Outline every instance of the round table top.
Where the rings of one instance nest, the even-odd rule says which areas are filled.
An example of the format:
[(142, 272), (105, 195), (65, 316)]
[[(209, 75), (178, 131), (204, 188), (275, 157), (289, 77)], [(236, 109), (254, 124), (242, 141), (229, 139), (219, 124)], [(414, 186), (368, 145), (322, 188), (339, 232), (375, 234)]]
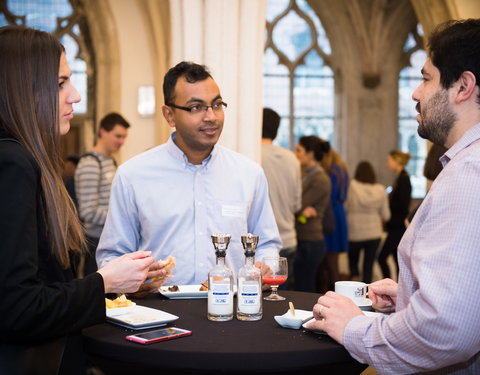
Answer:
[(202, 372), (219, 371), (231, 373), (298, 372), (322, 368), (343, 369), (343, 373), (360, 374), (366, 366), (360, 364), (352, 358), (344, 348), (326, 335), (317, 334), (303, 329), (298, 330), (283, 328), (276, 323), (273, 316), (284, 314), (288, 309), (288, 301), (293, 302), (296, 309), (311, 310), (319, 295), (310, 293), (287, 291), (280, 291), (281, 295), (288, 298), (284, 301), (263, 301), (263, 318), (258, 321), (242, 321), (235, 319), (225, 322), (214, 322), (207, 319), (207, 299), (165, 299), (159, 295), (154, 295), (144, 299), (135, 300), (136, 304), (155, 308), (176, 315), (180, 318), (168, 325), (193, 331), (191, 336), (147, 345), (143, 345), (125, 340), (125, 336), (138, 332), (154, 330), (155, 328), (133, 331), (107, 323), (91, 327), (84, 330), (85, 345), (87, 353), (112, 365), (117, 364), (119, 368), (125, 369), (129, 366), (137, 370), (141, 367), (147, 369), (166, 369), (183, 372), (189, 371)]

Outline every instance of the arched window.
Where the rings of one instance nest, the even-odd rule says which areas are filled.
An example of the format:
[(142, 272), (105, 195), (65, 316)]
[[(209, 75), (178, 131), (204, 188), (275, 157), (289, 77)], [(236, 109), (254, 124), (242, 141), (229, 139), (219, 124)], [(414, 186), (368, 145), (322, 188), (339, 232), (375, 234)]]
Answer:
[(406, 168), (409, 174), (412, 185), (412, 198), (420, 198), (424, 196), (426, 192), (426, 180), (423, 175), (423, 171), (427, 150), (426, 140), (418, 136), (417, 130), (418, 124), (416, 120), (417, 113), (415, 109), (415, 104), (412, 98), (412, 93), (418, 86), (422, 80), (421, 70), (426, 59), (426, 52), (422, 49), (422, 31), (419, 25), (417, 29), (408, 35), (404, 48), (405, 55), (410, 65), (406, 67), (400, 72), (399, 83), (399, 143), (398, 147), (402, 150), (411, 153), (412, 157)]
[(275, 143), (286, 148), (294, 149), (296, 142), (301, 135), (317, 135), (325, 139), (331, 140), (334, 132), (334, 80), (333, 73), (330, 67), (330, 57), (331, 51), (329, 41), (318, 17), (305, 0), (268, 0), (267, 13), (266, 39), (264, 57), (264, 106), (269, 107), (278, 112), (282, 119)]
[(82, 97), (82, 101), (74, 106), (75, 117), (72, 123), (72, 128), (67, 137), (63, 137), (64, 145), (64, 153), (80, 152), (81, 136), (80, 128), (86, 118), (92, 118), (94, 98), (94, 57), (89, 35), (87, 24), (81, 4), (78, 0), (0, 0), (0, 26), (12, 24), (30, 27), (48, 32), (58, 37), (65, 48), (68, 62), (72, 71), (72, 81)]

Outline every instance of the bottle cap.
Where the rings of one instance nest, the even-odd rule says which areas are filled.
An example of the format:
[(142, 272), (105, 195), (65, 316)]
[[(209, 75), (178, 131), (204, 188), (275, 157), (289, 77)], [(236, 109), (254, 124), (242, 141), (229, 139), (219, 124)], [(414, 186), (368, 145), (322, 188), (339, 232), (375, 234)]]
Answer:
[(212, 234), (211, 236), (212, 240), (216, 253), (217, 256), (221, 256), (225, 257), (228, 246), (231, 238), (231, 234), (222, 234), (218, 233), (220, 234)]
[(256, 248), (258, 244), (259, 238), (259, 236), (248, 233), (247, 235), (241, 236), (241, 241), (243, 246), (245, 250), (245, 256), (249, 257), (250, 256), (254, 256)]

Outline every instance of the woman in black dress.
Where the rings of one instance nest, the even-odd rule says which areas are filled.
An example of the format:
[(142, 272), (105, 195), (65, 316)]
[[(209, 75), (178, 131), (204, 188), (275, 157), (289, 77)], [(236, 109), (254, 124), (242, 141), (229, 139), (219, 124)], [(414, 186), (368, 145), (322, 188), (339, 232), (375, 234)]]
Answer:
[(389, 195), (389, 203), (391, 214), (391, 219), (386, 223), (387, 237), (380, 253), (378, 259), (384, 278), (390, 278), (391, 274), (390, 269), (387, 263), (387, 259), (391, 255), (393, 256), (397, 267), (397, 277), (398, 275), (398, 269), (397, 248), (406, 229), (405, 220), (409, 213), (409, 209), (411, 198), (412, 189), (409, 176), (405, 170), (405, 168), (411, 156), (407, 153), (397, 150), (392, 150), (387, 157), (387, 167), (392, 171), (396, 172), (397, 176), (392, 190)]

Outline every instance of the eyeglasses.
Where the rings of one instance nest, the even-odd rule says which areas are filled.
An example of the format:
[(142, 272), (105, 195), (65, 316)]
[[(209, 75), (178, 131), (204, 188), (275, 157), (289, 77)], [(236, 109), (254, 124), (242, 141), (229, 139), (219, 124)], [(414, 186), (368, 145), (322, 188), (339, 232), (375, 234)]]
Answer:
[(218, 101), (209, 106), (207, 105), (196, 104), (189, 107), (180, 106), (173, 104), (167, 104), (167, 107), (168, 106), (189, 112), (192, 114), (198, 114), (203, 112), (207, 112), (210, 107), (215, 112), (222, 112), (224, 108), (227, 108), (227, 103), (226, 103), (222, 101)]

